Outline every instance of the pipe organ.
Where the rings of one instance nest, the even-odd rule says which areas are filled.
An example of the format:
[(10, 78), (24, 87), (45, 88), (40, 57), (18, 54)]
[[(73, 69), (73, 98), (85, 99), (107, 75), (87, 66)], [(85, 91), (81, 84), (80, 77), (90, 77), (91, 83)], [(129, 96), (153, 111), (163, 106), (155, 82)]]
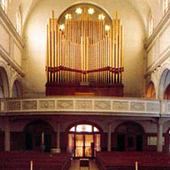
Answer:
[[(84, 13), (81, 18), (82, 19), (74, 20), (71, 18), (71, 14), (67, 14), (66, 19), (64, 25), (59, 25), (58, 19), (54, 17), (54, 12), (52, 12), (52, 18), (50, 18), (47, 27), (47, 46), (46, 69), (47, 76), (46, 93), (48, 95), (59, 94), (64, 87), (69, 86), (71, 90), (71, 88), (75, 87), (71, 94), (75, 94), (77, 91), (81, 91), (84, 88), (86, 92), (91, 91), (99, 94), (99, 95), (107, 95), (111, 94), (110, 89), (113, 89), (117, 91), (121, 91), (118, 96), (122, 96), (123, 92), (122, 93), (123, 86), (122, 82), (123, 62), (123, 27), (117, 13), (110, 26), (105, 24), (104, 16), (99, 16), (99, 19), (95, 20), (88, 17), (87, 13)], [(106, 90), (108, 87), (109, 91), (105, 94), (101, 92), (97, 92), (96, 90), (101, 88)], [(70, 90), (68, 90), (68, 94), (70, 94)], [(113, 96), (114, 95), (118, 92), (114, 92)]]

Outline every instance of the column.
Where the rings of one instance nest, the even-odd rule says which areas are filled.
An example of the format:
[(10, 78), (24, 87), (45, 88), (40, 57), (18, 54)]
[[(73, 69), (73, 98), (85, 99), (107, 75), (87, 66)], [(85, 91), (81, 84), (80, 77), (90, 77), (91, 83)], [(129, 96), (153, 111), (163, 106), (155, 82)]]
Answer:
[(163, 148), (163, 123), (164, 123), (162, 119), (160, 117), (157, 123), (157, 152), (162, 152)]
[(7, 116), (5, 119), (5, 151), (10, 151), (10, 129), (9, 120)]
[(58, 123), (57, 128), (57, 151), (56, 149), (57, 153), (60, 153), (61, 149), (60, 151), (60, 123)]
[(111, 123), (109, 123), (108, 126), (108, 141), (107, 150), (110, 151), (111, 151)]

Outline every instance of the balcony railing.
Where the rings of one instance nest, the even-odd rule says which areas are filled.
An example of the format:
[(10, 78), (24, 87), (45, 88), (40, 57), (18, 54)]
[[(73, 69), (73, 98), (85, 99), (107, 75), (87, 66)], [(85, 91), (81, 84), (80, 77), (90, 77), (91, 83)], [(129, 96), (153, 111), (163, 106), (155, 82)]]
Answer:
[(55, 115), (59, 114), (70, 115), (68, 114), (77, 115), (85, 115), (83, 114), (92, 115), (110, 115), (133, 116), (156, 117), (169, 117), (170, 113), (170, 102), (165, 100), (149, 100), (145, 99), (127, 98), (121, 98), (101, 97), (74, 97), (76, 96), (71, 97), (41, 98), (23, 99), (0, 99), (0, 114), (3, 115), (31, 115), (29, 114), (36, 115), (41, 114), (41, 113), (49, 115), (51, 114)]

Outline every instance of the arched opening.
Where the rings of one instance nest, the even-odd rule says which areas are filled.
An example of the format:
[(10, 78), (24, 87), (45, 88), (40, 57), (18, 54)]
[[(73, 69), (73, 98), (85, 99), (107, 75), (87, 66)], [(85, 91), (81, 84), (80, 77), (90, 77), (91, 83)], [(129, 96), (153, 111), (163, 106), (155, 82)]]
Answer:
[(170, 128), (168, 128), (167, 132), (166, 132), (164, 140), (166, 141), (163, 141), (163, 146), (165, 143), (165, 148), (166, 152), (170, 153)]
[(2, 131), (1, 127), (0, 129), (0, 151), (3, 151), (5, 148), (4, 143), (5, 145), (5, 135), (4, 131)]
[(7, 75), (5, 70), (3, 69), (5, 68), (0, 67), (0, 98), (3, 98), (7, 97), (5, 98), (9, 97), (9, 85)]
[(12, 92), (12, 98), (20, 98), (22, 95), (21, 90), (21, 86), (19, 81), (17, 80), (16, 79), (13, 85)]
[(150, 82), (147, 88), (146, 95), (147, 98), (150, 99), (155, 99), (156, 98), (155, 89), (153, 82)]
[(133, 122), (124, 122), (117, 127), (115, 131), (116, 139), (117, 150), (120, 151), (141, 151), (143, 150), (144, 138), (144, 132), (145, 134), (143, 127), (137, 123)]
[(96, 152), (101, 150), (100, 145), (100, 134), (101, 132), (99, 128), (92, 124), (86, 123), (80, 123), (82, 124), (77, 124), (71, 127), (68, 131), (68, 150), (70, 154), (71, 152), (72, 157), (94, 157), (96, 156)]
[(168, 87), (170, 83), (170, 73), (169, 69), (165, 69), (163, 73), (162, 74), (159, 85), (159, 99), (164, 99), (162, 98), (167, 99), (168, 98), (169, 92), (169, 87)]
[(24, 129), (25, 137), (25, 146), (26, 150), (32, 150), (41, 151), (50, 152), (51, 150), (51, 142), (52, 135), (54, 132), (54, 130), (52, 126), (48, 123), (42, 120), (36, 120), (26, 125)]
[(170, 100), (170, 84), (169, 84), (166, 89), (164, 93), (164, 99)]

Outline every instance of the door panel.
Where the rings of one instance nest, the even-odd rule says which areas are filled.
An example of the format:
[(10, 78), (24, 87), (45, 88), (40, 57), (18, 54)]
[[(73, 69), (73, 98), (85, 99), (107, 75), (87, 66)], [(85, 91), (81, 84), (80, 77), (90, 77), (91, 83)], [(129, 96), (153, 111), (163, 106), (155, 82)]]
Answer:
[(126, 144), (127, 142), (126, 147), (126, 151), (135, 151), (136, 149), (136, 135), (127, 135), (126, 138)]
[(75, 141), (75, 157), (83, 157), (83, 152), (84, 142), (84, 138), (82, 134), (76, 134), (75, 137), (76, 138)]
[(69, 140), (69, 153), (72, 153), (72, 156), (77, 157), (94, 157), (95, 155), (95, 151), (99, 151), (100, 149), (100, 134), (69, 134), (68, 138)]
[(92, 150), (91, 146), (93, 142), (93, 135), (90, 135), (86, 134), (85, 137), (85, 157), (91, 157), (92, 155)]
[(142, 151), (143, 149), (143, 145), (142, 147), (143, 143), (143, 139), (142, 135), (137, 135), (136, 144), (136, 151)]
[(124, 151), (125, 149), (125, 135), (123, 134), (119, 134), (117, 137), (117, 150), (120, 151)]

